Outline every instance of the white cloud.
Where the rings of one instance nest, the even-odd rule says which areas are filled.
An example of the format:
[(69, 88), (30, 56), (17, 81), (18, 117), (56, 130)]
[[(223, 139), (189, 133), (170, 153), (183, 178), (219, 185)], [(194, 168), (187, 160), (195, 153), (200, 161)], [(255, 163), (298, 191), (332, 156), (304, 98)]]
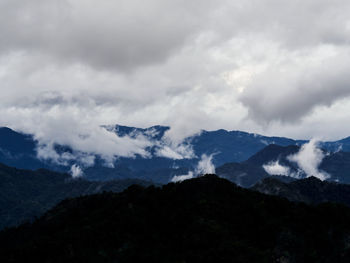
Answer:
[(207, 174), (215, 174), (215, 167), (212, 161), (214, 154), (209, 155), (203, 154), (196, 167), (194, 170), (195, 171), (189, 171), (188, 174), (175, 176), (170, 180), (173, 182), (179, 182), (181, 181), (190, 179)]
[(280, 161), (276, 161), (263, 165), (264, 170), (269, 174), (272, 175), (278, 175), (289, 176), (290, 172), (290, 168), (282, 165), (278, 162)]
[(175, 176), (171, 179), (171, 182), (179, 182), (190, 179), (194, 178), (194, 174), (191, 170), (187, 175), (183, 175)]
[(0, 125), (35, 134), (41, 145), (56, 143), (67, 144), (79, 151), (101, 154), (112, 163), (114, 156), (148, 155), (144, 150), (150, 143), (141, 138), (119, 138), (97, 128), (105, 124), (119, 124), (141, 127), (146, 127), (159, 124), (173, 127), (167, 134), (173, 143), (160, 151), (161, 155), (169, 155), (179, 158), (185, 154), (174, 146), (181, 145), (182, 139), (205, 129), (217, 129), (222, 128), (302, 138), (322, 135), (330, 139), (338, 139), (349, 135), (348, 113), (350, 109), (348, 70), (350, 63), (350, 15), (350, 2), (343, 0), (329, 1), (325, 0), (283, 1), (274, 0), (202, 1), (190, 1), (152, 0), (145, 2), (133, 0), (102, 1), (97, 4), (91, 0), (35, 0), (31, 1), (3, 0), (0, 4), (0, 92)]
[(208, 174), (215, 174), (215, 167), (213, 163), (212, 162), (214, 154), (208, 155), (204, 154), (201, 156), (201, 160), (199, 161), (197, 166), (195, 170), (195, 174), (199, 175)]
[(321, 149), (318, 148), (318, 142), (316, 139), (312, 139), (309, 143), (304, 144), (301, 148), (299, 152), (293, 155), (287, 157), (288, 160), (297, 163), (300, 169), (302, 169), (308, 177), (313, 176), (318, 178), (321, 180), (325, 180), (331, 177), (330, 176), (330, 175), (323, 171), (319, 170), (319, 166), (321, 163), (325, 155), (324, 154)]
[(70, 174), (71, 173), (73, 179), (75, 179), (83, 176), (84, 174), (82, 170), (79, 166), (74, 164), (74, 165), (71, 166)]

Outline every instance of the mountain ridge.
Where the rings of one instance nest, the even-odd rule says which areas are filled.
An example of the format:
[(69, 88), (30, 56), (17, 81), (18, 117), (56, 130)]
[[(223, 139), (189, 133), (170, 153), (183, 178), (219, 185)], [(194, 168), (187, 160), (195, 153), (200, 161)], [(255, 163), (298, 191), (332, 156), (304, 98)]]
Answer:
[[(90, 180), (103, 181), (117, 179), (134, 178), (152, 180), (161, 183), (166, 183), (170, 181), (172, 177), (184, 174), (191, 170), (195, 170), (203, 155), (212, 155), (212, 161), (215, 166), (219, 168), (224, 164), (234, 162), (238, 163), (246, 161), (269, 145), (278, 145), (282, 146), (295, 145), (300, 145), (308, 141), (295, 140), (282, 137), (269, 137), (261, 135), (239, 131), (227, 131), (223, 129), (212, 131), (204, 131), (186, 139), (186, 145), (191, 146), (195, 155), (196, 156), (189, 159), (174, 159), (153, 155), (149, 158), (145, 158), (138, 156), (133, 158), (123, 157), (118, 157), (113, 167), (107, 167), (101, 156), (95, 156), (94, 166), (86, 167), (75, 160), (67, 161), (66, 165), (60, 164), (47, 160), (36, 158), (37, 143), (31, 135), (18, 133), (8, 128), (0, 128), (0, 162), (12, 166), (25, 169), (33, 169), (44, 168), (60, 172), (69, 172), (72, 165), (80, 165), (86, 179)], [(151, 140), (159, 142), (163, 140), (166, 133), (171, 127), (158, 125), (147, 128), (140, 128), (118, 125), (102, 126), (109, 131), (118, 134), (118, 136), (127, 136), (134, 137), (141, 134)], [(66, 154), (71, 155), (75, 152), (69, 146), (59, 145), (55, 145), (54, 148), (57, 154), (63, 155)], [(328, 142), (322, 143), (320, 147), (339, 148), (339, 142)], [(342, 179), (341, 174), (337, 174), (336, 167), (337, 166), (333, 166), (332, 173), (336, 174), (338, 178)], [(154, 154), (159, 146), (156, 146), (147, 150)], [(347, 143), (347, 137), (342, 142)], [(21, 145), (25, 145), (22, 152)], [(345, 165), (343, 170), (349, 166)]]
[(117, 181), (101, 182), (93, 182), (82, 179), (72, 179), (70, 175), (51, 171), (44, 169), (40, 169), (35, 171), (19, 169), (7, 166), (0, 163), (0, 229), (7, 227), (16, 225), (25, 221), (30, 221), (39, 216), (65, 198), (70, 198), (82, 195), (88, 195), (106, 191), (111, 191), (118, 192), (123, 190), (133, 184), (150, 185), (154, 183), (136, 179), (126, 179)]
[(230, 182), (212, 175), (208, 175), (178, 183), (172, 183), (159, 187), (147, 187), (133, 186), (119, 194), (105, 193), (65, 200), (32, 224), (23, 225), (15, 229), (9, 229), (0, 233), (0, 244), (2, 248), (0, 259), (4, 262), (20, 262), (28, 258), (42, 262), (185, 262), (260, 262), (315, 262), (326, 263), (337, 262), (344, 263), (350, 261), (350, 250), (348, 244), (350, 236), (350, 209), (341, 205), (328, 204), (313, 206), (291, 202), (286, 199), (267, 195), (241, 188)]

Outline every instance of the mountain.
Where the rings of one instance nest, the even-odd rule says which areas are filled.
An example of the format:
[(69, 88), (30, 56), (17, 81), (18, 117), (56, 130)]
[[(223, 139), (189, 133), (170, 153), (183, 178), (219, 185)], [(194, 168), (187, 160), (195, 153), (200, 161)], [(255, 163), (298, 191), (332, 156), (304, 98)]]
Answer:
[(313, 177), (297, 180), (288, 183), (282, 182), (278, 179), (269, 177), (256, 184), (252, 189), (265, 194), (274, 195), (286, 198), (291, 201), (308, 203), (309, 204), (318, 204), (326, 202), (341, 203), (349, 207), (350, 207), (350, 185), (340, 184), (333, 182), (322, 181), (317, 178)]
[(47, 166), (37, 158), (36, 149), (37, 142), (33, 138), (31, 135), (24, 134), (16, 132), (8, 128), (2, 127), (4, 128), (0, 128), (0, 163), (4, 163), (10, 166), (14, 166), (19, 168), (34, 169), (43, 168)]
[[(138, 155), (134, 158), (118, 157), (113, 167), (107, 167), (101, 156), (96, 155), (94, 166), (86, 167), (75, 160), (67, 161), (65, 165), (56, 163), (51, 160), (37, 159), (38, 142), (30, 135), (19, 133), (7, 128), (0, 128), (0, 162), (13, 167), (32, 170), (43, 168), (60, 172), (69, 172), (72, 165), (78, 164), (83, 168), (86, 179), (100, 181), (119, 180), (127, 178), (150, 180), (159, 183), (168, 183), (173, 176), (186, 174), (190, 170), (195, 170), (203, 154), (212, 155), (212, 161), (215, 166), (219, 167), (227, 163), (240, 163), (244, 162), (267, 146), (291, 146), (290, 151), (307, 141), (296, 140), (280, 137), (270, 137), (239, 131), (228, 131), (224, 130), (210, 131), (201, 131), (200, 133), (187, 138), (183, 142), (183, 146), (193, 150), (193, 157), (173, 159), (160, 154), (162, 147), (170, 147), (166, 134), (170, 127), (164, 126), (154, 126), (147, 128), (139, 128), (116, 125), (102, 126), (109, 131), (115, 133), (119, 136), (128, 136), (134, 138), (142, 136), (151, 142), (153, 146), (147, 148), (151, 158), (144, 158)], [(320, 145), (326, 149), (337, 151), (341, 148), (350, 150), (350, 138), (334, 142), (325, 142)], [(75, 151), (66, 145), (55, 145), (54, 149), (60, 155), (74, 155)], [(342, 181), (342, 172), (337, 172), (336, 164), (331, 170)], [(259, 168), (250, 168), (259, 171), (257, 176), (261, 177), (261, 173), (265, 173)], [(273, 155), (273, 152), (265, 152), (262, 160), (268, 159), (265, 154)], [(348, 164), (343, 163), (344, 170), (348, 168)], [(295, 165), (288, 163), (291, 168), (296, 169)], [(242, 173), (238, 173), (235, 177), (243, 177)], [(248, 185), (255, 182), (248, 181)]]
[(327, 154), (320, 165), (320, 169), (326, 172), (331, 176), (331, 180), (336, 181), (342, 183), (350, 184), (350, 153), (348, 152), (338, 151), (340, 152), (331, 153)]
[(323, 142), (322, 144), (322, 148), (326, 149), (333, 152), (342, 151), (346, 152), (350, 152), (350, 137), (348, 137), (337, 141), (331, 142)]
[(0, 164), (0, 229), (10, 226), (16, 225), (25, 221), (31, 220), (41, 215), (59, 202), (64, 199), (85, 195), (93, 194), (105, 191), (119, 192), (125, 189), (132, 184), (138, 184), (147, 186), (152, 183), (134, 179), (128, 179), (116, 181), (104, 182), (92, 182), (81, 179), (72, 179), (70, 175), (54, 172), (48, 170), (42, 169), (36, 171), (17, 169)]
[(264, 170), (262, 166), (248, 164), (245, 162), (241, 163), (228, 163), (224, 165), (217, 168), (216, 170), (216, 174), (223, 178), (224, 178), (239, 185), (240, 186), (248, 188), (254, 185), (261, 180), (265, 178), (269, 177), (269, 174)]
[[(272, 177), (266, 171), (262, 165), (275, 161), (279, 160), (280, 163), (287, 166), (292, 170), (297, 170), (296, 165), (287, 160), (287, 156), (297, 153), (301, 147), (294, 145), (287, 146), (285, 147), (272, 144), (267, 146), (263, 149), (252, 156), (247, 160), (243, 162), (239, 163), (227, 163), (217, 168), (216, 167), (216, 172), (219, 176), (229, 180), (243, 187), (248, 188), (254, 186), (258, 182), (266, 178)], [(275, 175), (274, 178), (279, 178), (279, 180), (289, 181), (294, 179), (286, 176), (281, 176)]]
[[(296, 145), (282, 146), (271, 144), (255, 154), (245, 161), (240, 163), (227, 163), (217, 168), (216, 173), (220, 176), (238, 184), (239, 185), (245, 187), (251, 187), (260, 181), (271, 176), (264, 168), (264, 165), (268, 165), (272, 163), (278, 162), (278, 164), (288, 169), (290, 177), (301, 178), (309, 177), (295, 162), (291, 161), (288, 157), (298, 153), (302, 147)], [(330, 177), (326, 180), (346, 184), (350, 184), (350, 153), (341, 151), (337, 152), (329, 152), (323, 149), (323, 154), (324, 156), (317, 170), (324, 172)], [(293, 178), (276, 174), (274, 177), (286, 182), (293, 180)]]
[(273, 144), (266, 146), (266, 147), (249, 158), (246, 162), (248, 164), (254, 165), (261, 166), (270, 162), (279, 160), (282, 164), (292, 165), (291, 164), (291, 162), (286, 158), (289, 156), (298, 153), (300, 150), (300, 146), (295, 145), (283, 146)]
[(121, 193), (106, 193), (65, 200), (32, 224), (23, 225), (15, 229), (9, 229), (0, 233), (0, 262), (25, 262), (28, 258), (37, 262), (237, 262), (291, 262), (317, 262), (321, 263), (350, 262), (350, 209), (342, 205), (328, 204), (313, 206), (291, 202), (286, 199), (267, 195), (241, 188), (230, 182), (212, 175), (208, 175), (179, 183), (171, 183), (160, 188), (133, 186)]

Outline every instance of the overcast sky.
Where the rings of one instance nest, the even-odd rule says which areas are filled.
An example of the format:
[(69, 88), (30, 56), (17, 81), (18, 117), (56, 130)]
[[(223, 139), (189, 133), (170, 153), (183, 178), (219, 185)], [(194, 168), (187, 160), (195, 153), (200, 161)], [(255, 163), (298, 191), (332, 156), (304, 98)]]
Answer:
[[(116, 0), (0, 0), (0, 125), (35, 134), (41, 140), (75, 143), (82, 138), (91, 138), (90, 145), (81, 147), (95, 147), (95, 139), (101, 136), (101, 131), (95, 128), (102, 124), (118, 124), (142, 127), (160, 124), (173, 126), (170, 137), (179, 140), (202, 129), (212, 130), (221, 128), (300, 138), (318, 137), (330, 140), (350, 136), (350, 2), (345, 0)], [(121, 143), (112, 138), (118, 149), (130, 149), (129, 141)], [(138, 141), (133, 152), (140, 153), (146, 142)]]

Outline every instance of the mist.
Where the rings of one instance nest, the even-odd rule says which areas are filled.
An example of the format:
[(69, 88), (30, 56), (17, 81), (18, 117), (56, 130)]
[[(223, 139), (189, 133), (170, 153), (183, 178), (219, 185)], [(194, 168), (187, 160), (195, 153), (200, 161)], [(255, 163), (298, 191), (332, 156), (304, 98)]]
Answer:
[(309, 177), (313, 176), (318, 178), (321, 180), (325, 180), (330, 178), (330, 175), (323, 171), (319, 170), (319, 167), (325, 155), (321, 149), (317, 147), (319, 143), (317, 139), (312, 139), (307, 143), (302, 146), (298, 153), (288, 156), (287, 159), (292, 162), (295, 162), (302, 171), (305, 172), (306, 176)]
[(170, 180), (173, 182), (179, 182), (190, 179), (207, 174), (215, 174), (215, 167), (213, 163), (212, 162), (214, 154), (209, 155), (203, 154), (196, 167), (195, 167), (194, 171), (189, 171), (188, 174), (175, 176)]

